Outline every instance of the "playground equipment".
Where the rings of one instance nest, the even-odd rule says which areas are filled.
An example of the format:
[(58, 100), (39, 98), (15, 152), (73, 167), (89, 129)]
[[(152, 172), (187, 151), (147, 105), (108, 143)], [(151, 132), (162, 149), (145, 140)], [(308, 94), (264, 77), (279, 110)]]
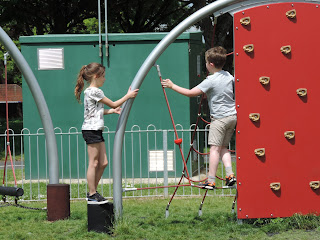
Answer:
[[(319, 163), (311, 150), (317, 148), (315, 136), (319, 133), (314, 124), (307, 124), (305, 119), (316, 119), (317, 114), (315, 110), (320, 108), (312, 89), (318, 89), (317, 74), (305, 69), (317, 69), (316, 61), (309, 61), (320, 54), (317, 47), (320, 32), (316, 31), (318, 22), (319, 10), (319, 1), (236, 1), (221, 0), (213, 3), (201, 9), (183, 21), (166, 36), (149, 55), (137, 73), (131, 85), (133, 89), (139, 88), (146, 75), (162, 53), (180, 34), (194, 23), (211, 14), (216, 16), (228, 12), (234, 16), (234, 47), (236, 90), (236, 102), (238, 114), (237, 139), (237, 168), (238, 188), (237, 214), (239, 219), (253, 218), (284, 217), (297, 213), (305, 214), (319, 211), (319, 186), (320, 172)], [(114, 179), (114, 202), (116, 219), (122, 215), (121, 160), (122, 142), (127, 119), (134, 100), (130, 100), (125, 105), (119, 119), (115, 138), (113, 159)], [(302, 164), (303, 159), (307, 160), (309, 164)], [(252, 115), (248, 118), (250, 113), (260, 113)], [(308, 38), (308, 44), (304, 43)]]
[[(150, 54), (141, 67), (132, 83), (132, 89), (139, 88), (148, 72), (165, 49), (185, 30), (196, 22), (213, 13), (217, 16), (227, 12), (231, 13), (234, 17), (234, 29), (235, 43), (234, 47), (236, 90), (236, 96), (238, 115), (237, 138), (237, 157), (238, 197), (237, 208), (238, 218), (287, 217), (297, 212), (305, 214), (312, 212), (319, 212), (320, 179), (319, 168), (319, 163), (311, 150), (317, 148), (316, 141), (319, 131), (315, 124), (308, 124), (306, 120), (317, 119), (318, 113), (314, 110), (319, 108), (315, 91), (318, 87), (317, 75), (311, 71), (301, 71), (301, 69), (317, 69), (316, 62), (308, 61), (318, 55), (317, 41), (320, 32), (316, 32), (319, 13), (319, 1), (259, 1), (219, 0), (205, 7), (186, 19), (167, 35)], [(129, 100), (125, 105), (119, 119), (114, 144), (113, 166), (114, 180), (114, 202), (116, 219), (122, 216), (122, 195), (121, 172), (122, 148), (123, 138), (126, 124), (133, 101)], [(47, 140), (50, 166), (50, 184), (58, 179), (57, 168), (54, 151), (56, 141), (51, 141)], [(11, 53), (9, 41), (3, 39), (4, 34), (0, 28), (0, 39)], [(51, 121), (42, 123), (46, 126), (50, 125)], [(251, 113), (257, 113), (251, 117), (247, 118)], [(301, 163), (305, 158), (308, 164)], [(17, 56), (16, 61), (24, 58)], [(309, 44), (304, 44), (306, 38)], [(26, 67), (26, 63), (19, 67)], [(51, 134), (54, 139), (53, 128)], [(45, 129), (51, 130), (51, 126)]]
[[(319, 25), (317, 19), (320, 14), (318, 3), (295, 2), (270, 3), (234, 12), (234, 38), (236, 93), (236, 100), (238, 115), (237, 135), (238, 209), (238, 219), (253, 218), (286, 217), (298, 213), (305, 214), (319, 212), (319, 190), (314, 188), (312, 183), (320, 180), (319, 162), (312, 149), (317, 149), (317, 142), (316, 137), (319, 131), (312, 121), (319, 114), (314, 110), (319, 108), (320, 103), (314, 89), (318, 89), (317, 62), (313, 60), (320, 52), (317, 47), (320, 34), (317, 30)], [(258, 127), (247, 118), (248, 113), (257, 111), (260, 115), (256, 120)], [(243, 46), (248, 44), (254, 45), (254, 51), (245, 53)], [(244, 18), (250, 18), (250, 22), (247, 26), (242, 24)]]
[[(64, 184), (63, 188), (58, 187), (59, 185), (59, 170), (57, 149), (56, 140), (50, 114), (43, 95), (36, 79), (31, 69), (19, 50), (10, 38), (4, 31), (0, 26), (0, 41), (8, 51), (10, 55), (15, 61), (18, 67), (25, 78), (31, 91), (41, 117), (41, 120), (44, 128), (47, 146), (49, 165), (49, 183), (47, 186), (47, 192), (52, 192), (49, 190), (54, 190), (56, 194), (56, 192), (67, 187)], [(53, 195), (48, 194), (48, 199), (52, 200), (52, 204), (48, 208), (48, 220), (52, 221), (65, 218), (69, 216), (68, 209), (62, 212), (68, 212), (64, 215), (58, 215), (54, 213), (57, 207), (62, 203), (66, 205), (70, 204), (69, 198), (60, 199), (60, 201), (56, 201)], [(4, 187), (0, 191), (0, 194), (5, 195), (9, 195), (18, 197), (21, 193), (21, 190), (17, 189), (9, 189)], [(17, 204), (17, 197), (16, 200), (16, 206), (21, 206)], [(54, 215), (54, 218), (49, 217)], [(15, 186), (16, 184), (16, 180), (15, 178)]]

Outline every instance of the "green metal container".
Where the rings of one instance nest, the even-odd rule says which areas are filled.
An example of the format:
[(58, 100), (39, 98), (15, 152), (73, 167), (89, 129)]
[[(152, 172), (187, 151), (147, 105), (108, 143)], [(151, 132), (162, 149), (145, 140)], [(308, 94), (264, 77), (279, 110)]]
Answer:
[[(81, 67), (92, 62), (102, 63), (106, 68), (106, 80), (102, 89), (107, 97), (114, 101), (125, 95), (131, 83), (143, 62), (161, 39), (165, 37), (166, 33), (141, 33), (137, 34), (108, 34), (109, 48), (109, 57), (105, 53), (105, 45), (102, 46), (102, 57), (100, 53), (98, 35), (49, 35), (20, 37), (21, 51), (36, 76), (45, 98), (57, 133), (64, 132), (80, 132), (83, 119), (83, 104), (78, 104), (74, 96), (74, 89), (78, 73)], [(169, 78), (179, 85), (190, 89), (201, 81), (202, 43), (202, 37), (201, 32), (188, 33), (184, 33), (173, 43), (172, 43), (158, 60), (163, 78)], [(152, 123), (157, 129), (173, 129), (157, 72), (155, 68), (150, 70), (143, 83), (131, 110), (127, 125), (127, 130), (131, 129), (133, 125), (138, 125), (143, 131)], [(57, 138), (58, 149), (61, 155), (60, 171), (61, 178), (85, 178), (84, 154), (75, 154), (76, 152), (83, 153), (85, 147), (81, 135), (66, 136), (58, 133)], [(43, 144), (44, 144), (44, 136), (29, 136), (40, 146), (30, 146), (25, 136), (26, 178), (44, 178), (48, 172)], [(190, 99), (168, 89), (167, 93), (174, 118), (176, 124), (180, 124), (185, 130), (196, 120), (198, 107), (196, 98)], [(35, 133), (42, 125), (36, 106), (31, 93), (23, 79), (23, 119), (24, 127), (29, 129), (31, 133)], [(119, 115), (113, 114), (105, 117), (106, 131), (115, 131)], [(162, 149), (162, 142), (157, 140), (157, 143), (151, 144), (150, 149)], [(71, 147), (70, 151), (64, 148), (65, 142), (70, 142)], [(177, 168), (183, 169), (182, 161), (177, 160)], [(132, 177), (135, 173), (128, 169), (126, 174)], [(107, 147), (108, 155), (112, 153), (113, 146)], [(185, 149), (188, 149), (189, 143), (185, 141)], [(106, 171), (106, 177), (113, 173)], [(113, 142), (113, 134), (106, 137), (112, 137), (111, 142)], [(142, 175), (146, 176), (148, 169)], [(131, 152), (125, 156), (132, 156)], [(106, 41), (103, 36), (102, 43)], [(28, 161), (27, 156), (32, 155)], [(142, 153), (145, 157), (148, 153)], [(83, 93), (80, 98), (83, 100)]]

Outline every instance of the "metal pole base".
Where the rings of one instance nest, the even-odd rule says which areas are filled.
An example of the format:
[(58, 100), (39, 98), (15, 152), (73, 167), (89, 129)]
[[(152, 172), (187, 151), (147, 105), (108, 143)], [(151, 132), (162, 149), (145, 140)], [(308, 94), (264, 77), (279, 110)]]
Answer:
[(68, 184), (48, 184), (47, 187), (47, 220), (50, 221), (54, 221), (59, 220), (66, 219), (70, 217), (70, 185)]

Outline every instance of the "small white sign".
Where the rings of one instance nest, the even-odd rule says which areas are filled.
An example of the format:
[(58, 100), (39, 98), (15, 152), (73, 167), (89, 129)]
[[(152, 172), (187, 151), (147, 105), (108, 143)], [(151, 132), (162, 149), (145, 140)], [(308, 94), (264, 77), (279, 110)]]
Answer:
[[(149, 151), (149, 171), (164, 171), (164, 156), (163, 151)], [(174, 151), (170, 150), (168, 150), (167, 153), (167, 170), (170, 171), (174, 171), (173, 160), (173, 155)]]

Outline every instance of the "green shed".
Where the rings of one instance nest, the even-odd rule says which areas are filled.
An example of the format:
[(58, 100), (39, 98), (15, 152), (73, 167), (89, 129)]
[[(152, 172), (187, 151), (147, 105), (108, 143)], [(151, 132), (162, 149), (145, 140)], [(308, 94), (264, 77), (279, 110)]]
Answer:
[[(74, 89), (78, 73), (81, 67), (91, 62), (100, 62), (106, 67), (106, 80), (102, 89), (107, 97), (113, 100), (121, 98), (127, 91), (131, 83), (143, 62), (158, 43), (165, 37), (167, 33), (138, 33), (136, 34), (108, 34), (109, 50), (108, 57), (104, 51), (106, 46), (102, 47), (103, 53), (100, 57), (99, 42), (99, 36), (95, 34), (87, 35), (48, 35), (20, 37), (21, 51), (36, 76), (45, 98), (50, 112), (54, 127), (58, 127), (57, 133), (81, 132), (81, 127), (83, 119), (83, 105), (78, 104), (74, 96)], [(201, 81), (202, 63), (202, 32), (187, 32), (180, 35), (176, 41), (170, 45), (157, 61), (160, 66), (163, 78), (169, 78), (178, 84), (187, 88), (193, 87)], [(132, 126), (137, 125), (142, 129), (146, 129), (151, 123), (158, 129), (172, 129), (172, 126), (157, 72), (154, 67), (148, 74), (133, 105), (126, 128), (130, 130)], [(188, 129), (191, 124), (195, 122), (198, 106), (196, 98), (191, 99), (177, 94), (172, 91), (167, 91), (168, 96), (176, 124), (180, 124), (184, 129)], [(36, 133), (42, 126), (36, 106), (31, 93), (23, 79), (23, 120), (24, 128), (30, 129), (30, 133)], [(45, 161), (41, 161), (40, 156), (34, 156), (26, 164), (26, 178), (44, 177), (47, 172)], [(63, 163), (65, 171), (71, 174), (72, 178), (85, 177), (81, 173), (86, 166), (80, 167), (80, 174), (70, 168), (76, 158), (80, 159), (84, 156), (72, 157), (72, 163)], [(118, 116), (114, 114), (105, 117), (105, 124), (109, 131), (115, 131), (117, 123)], [(33, 155), (42, 148), (38, 146), (29, 146), (25, 139), (25, 156), (30, 155), (28, 151), (32, 151)], [(37, 136), (37, 144), (44, 144), (41, 136)], [(69, 157), (70, 153), (65, 153), (61, 145), (62, 156)], [(40, 173), (36, 172), (36, 167), (40, 168)], [(74, 137), (69, 135), (69, 141)], [(105, 43), (104, 36), (101, 43)], [(162, 143), (157, 149), (162, 148)], [(57, 142), (59, 148), (59, 136)], [(187, 148), (189, 143), (185, 142)]]

